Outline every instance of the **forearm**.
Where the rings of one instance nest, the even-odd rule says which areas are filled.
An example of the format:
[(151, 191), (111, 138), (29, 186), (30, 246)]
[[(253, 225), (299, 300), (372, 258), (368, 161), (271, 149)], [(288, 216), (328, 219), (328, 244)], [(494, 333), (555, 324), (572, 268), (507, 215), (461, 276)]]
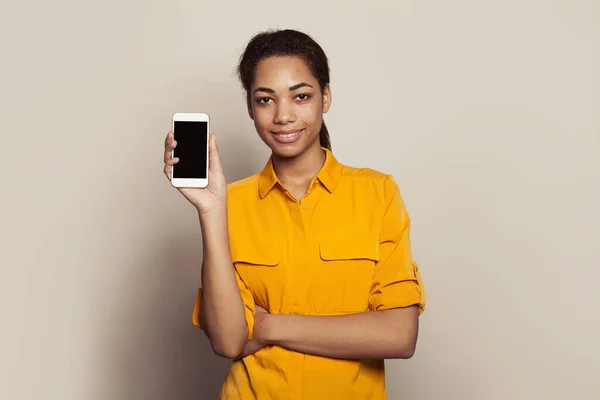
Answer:
[(418, 309), (414, 306), (408, 308), (366, 312), (362, 313), (338, 316), (312, 316), (273, 314), (269, 316), (263, 333), (265, 342), (299, 352), (331, 358), (350, 359), (373, 358), (377, 359), (392, 358), (410, 358), (414, 353), (418, 331)]
[(208, 336), (215, 353), (223, 357), (234, 358), (243, 350), (247, 335), (244, 306), (238, 289), (231, 257), (228, 229), (227, 211), (225, 207), (223, 209), (200, 216), (200, 221), (202, 229), (203, 251), (202, 288), (202, 300), (200, 308), (200, 316), (201, 324)]

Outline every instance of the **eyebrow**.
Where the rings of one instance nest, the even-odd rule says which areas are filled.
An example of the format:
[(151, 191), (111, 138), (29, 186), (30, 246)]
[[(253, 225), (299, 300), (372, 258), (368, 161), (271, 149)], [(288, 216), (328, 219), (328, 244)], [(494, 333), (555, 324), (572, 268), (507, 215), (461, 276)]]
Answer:
[[(303, 87), (308, 87), (313, 88), (313, 86), (307, 83), (303, 82), (292, 86), (288, 88), (290, 92), (297, 90)], [(259, 87), (254, 90), (254, 93), (259, 92), (265, 92), (274, 94), (275, 90), (265, 87)]]

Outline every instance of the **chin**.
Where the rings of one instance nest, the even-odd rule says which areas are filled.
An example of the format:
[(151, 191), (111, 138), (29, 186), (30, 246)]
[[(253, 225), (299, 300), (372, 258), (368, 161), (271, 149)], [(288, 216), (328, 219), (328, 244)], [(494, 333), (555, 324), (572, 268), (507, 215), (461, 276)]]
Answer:
[(269, 143), (269, 146), (273, 152), (277, 155), (281, 157), (288, 158), (293, 158), (301, 154), (305, 151), (305, 146), (300, 146), (297, 144), (291, 145), (287, 144), (283, 145), (279, 143)]

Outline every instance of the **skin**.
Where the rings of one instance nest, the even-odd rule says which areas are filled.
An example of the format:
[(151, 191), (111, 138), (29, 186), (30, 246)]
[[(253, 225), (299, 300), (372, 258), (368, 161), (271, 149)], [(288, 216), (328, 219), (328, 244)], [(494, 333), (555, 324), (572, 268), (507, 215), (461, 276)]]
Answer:
[[(201, 223), (204, 251), (202, 274), (203, 298), (200, 311), (201, 323), (216, 354), (226, 358), (239, 359), (271, 345), (280, 346), (294, 351), (326, 357), (346, 359), (375, 358), (409, 358), (414, 354), (418, 333), (418, 311), (416, 306), (338, 316), (317, 316), (272, 314), (256, 305), (255, 326), (252, 340), (246, 343), (247, 333), (243, 303), (236, 284), (229, 246), (227, 211), (227, 189), (214, 134), (210, 139), (209, 186), (204, 189), (178, 189), (197, 208)], [(274, 168), (279, 179), (298, 201), (304, 197), (311, 181), (323, 166), (326, 156), (320, 146), (319, 135), (323, 115), (331, 108), (331, 91), (329, 85), (321, 90), (318, 82), (302, 59), (294, 57), (272, 57), (261, 61), (257, 66), (248, 104), (248, 111), (259, 136), (272, 151)], [(178, 162), (169, 155), (176, 144), (170, 131), (165, 143), (165, 173), (170, 180), (172, 165)], [(292, 143), (282, 143), (276, 139), (276, 133), (302, 130), (298, 139)]]
[[(272, 57), (261, 61), (256, 67), (254, 83), (251, 87), (248, 111), (260, 138), (273, 151), (273, 165), (279, 179), (297, 200), (301, 199), (308, 189), (308, 185), (324, 164), (325, 154), (320, 147), (319, 134), (323, 119), (322, 115), (330, 110), (331, 102), (331, 91), (328, 84), (321, 92), (319, 84), (304, 61), (296, 57)], [(274, 132), (295, 131), (303, 129), (297, 142), (281, 144), (275, 139)]]

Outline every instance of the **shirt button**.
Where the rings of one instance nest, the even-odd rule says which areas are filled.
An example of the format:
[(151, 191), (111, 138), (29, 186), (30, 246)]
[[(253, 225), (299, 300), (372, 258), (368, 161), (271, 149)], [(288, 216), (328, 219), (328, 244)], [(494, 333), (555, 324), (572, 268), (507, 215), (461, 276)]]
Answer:
[(305, 211), (306, 210), (308, 209), (308, 205), (307, 204), (303, 204), (302, 207)]

